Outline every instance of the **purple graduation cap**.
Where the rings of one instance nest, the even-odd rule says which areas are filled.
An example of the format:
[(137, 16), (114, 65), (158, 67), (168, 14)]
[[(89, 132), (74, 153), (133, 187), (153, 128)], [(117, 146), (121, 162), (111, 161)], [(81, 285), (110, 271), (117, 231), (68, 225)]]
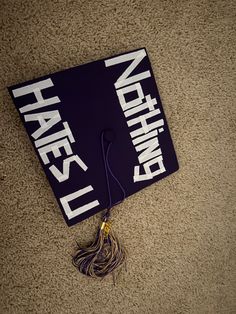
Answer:
[[(146, 49), (142, 48), (137, 50), (78, 66), (9, 87), (8, 89), (52, 188), (66, 222), (70, 227), (104, 209), (108, 209), (122, 201), (127, 197), (171, 174), (178, 169), (178, 164), (166, 119)], [(102, 230), (106, 230), (104, 237), (108, 239), (109, 226), (103, 224)], [(110, 217), (108, 212), (105, 221)]]

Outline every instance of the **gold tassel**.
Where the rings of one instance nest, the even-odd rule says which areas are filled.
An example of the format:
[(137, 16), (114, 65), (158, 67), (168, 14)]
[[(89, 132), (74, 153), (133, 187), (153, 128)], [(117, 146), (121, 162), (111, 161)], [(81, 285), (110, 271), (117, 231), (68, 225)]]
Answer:
[[(124, 249), (119, 242), (111, 227), (111, 221), (105, 217), (97, 233), (97, 237), (93, 243), (87, 247), (82, 248), (78, 246), (78, 248), (73, 258), (73, 265), (82, 273), (88, 276), (95, 278), (102, 278), (109, 274), (122, 265), (125, 260), (126, 254)], [(114, 275), (113, 278), (114, 281)]]

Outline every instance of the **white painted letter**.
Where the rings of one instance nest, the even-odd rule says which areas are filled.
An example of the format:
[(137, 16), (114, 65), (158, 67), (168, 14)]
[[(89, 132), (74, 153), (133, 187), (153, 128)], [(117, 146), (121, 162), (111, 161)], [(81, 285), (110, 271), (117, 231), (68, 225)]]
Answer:
[(68, 195), (61, 198), (60, 197), (60, 201), (62, 205), (66, 215), (67, 215), (68, 219), (70, 219), (74, 218), (79, 215), (99, 205), (98, 199), (87, 204), (77, 208), (78, 209), (71, 210), (69, 203), (71, 201), (93, 190), (93, 188), (91, 185), (86, 187)]
[[(144, 166), (145, 174), (140, 174), (140, 166), (135, 166), (134, 169), (134, 174), (133, 178), (134, 182), (140, 181), (149, 180), (158, 175), (166, 171), (166, 170), (163, 163), (163, 159), (162, 155), (159, 156), (147, 162), (142, 166)], [(159, 167), (160, 168), (153, 172), (152, 173), (150, 167), (155, 164), (158, 164)]]
[(59, 148), (64, 147), (65, 151), (67, 155), (71, 155), (73, 153), (69, 142), (67, 138), (65, 138), (63, 139), (53, 143), (51, 143), (38, 149), (38, 151), (42, 160), (44, 164), (46, 164), (50, 163), (47, 153), (52, 152), (55, 158), (60, 157), (61, 155)]
[(160, 110), (158, 109), (154, 109), (156, 110), (151, 111), (148, 113), (140, 116), (127, 121), (127, 123), (129, 127), (134, 125), (138, 123), (141, 123), (141, 127), (138, 129), (130, 133), (131, 137), (133, 138), (140, 135), (145, 134), (163, 125), (164, 125), (164, 120), (162, 119), (159, 120), (149, 124), (147, 122), (148, 119), (160, 114)]
[(74, 143), (75, 141), (70, 128), (67, 122), (63, 122), (64, 128), (64, 129), (55, 133), (40, 139), (35, 141), (35, 145), (36, 147), (40, 147), (47, 144), (62, 138), (66, 136), (68, 137), (71, 143)]
[(32, 93), (34, 93), (37, 100), (37, 102), (36, 103), (30, 104), (24, 106), (19, 109), (20, 112), (23, 113), (37, 109), (43, 107), (50, 105), (61, 102), (59, 101), (61, 100), (57, 97), (47, 98), (49, 99), (44, 99), (40, 90), (48, 88), (55, 85), (54, 84), (50, 78), (45, 80), (16, 89), (12, 91), (15, 98), (18, 97), (26, 95)]
[(140, 81), (151, 76), (151, 75), (150, 71), (146, 71), (139, 74), (133, 75), (132, 77), (128, 77), (134, 70), (146, 55), (146, 53), (145, 49), (141, 49), (141, 50), (133, 52), (106, 60), (105, 61), (105, 66), (107, 67), (125, 62), (132, 60), (134, 60), (133, 61), (124, 72), (117, 80), (115, 84), (114, 84), (116, 89), (117, 89), (124, 86), (135, 83), (135, 82)]
[[(121, 106), (124, 112), (126, 110), (134, 107), (141, 104), (144, 97), (143, 91), (140, 83), (137, 83), (132, 85), (116, 90), (119, 100)], [(126, 101), (125, 96), (128, 92), (129, 93), (133, 91), (136, 91), (138, 97), (128, 102)]]
[(156, 150), (155, 150), (158, 146), (159, 148), (159, 142), (157, 137), (155, 138), (150, 140), (138, 145), (138, 146), (135, 147), (136, 151), (139, 152), (143, 150), (145, 150), (138, 156), (139, 162), (140, 164), (145, 162), (158, 156), (162, 154), (161, 150), (160, 148)]
[(154, 98), (152, 99), (150, 95), (146, 95), (145, 98), (146, 102), (135, 107), (129, 110), (125, 111), (125, 117), (128, 117), (137, 113), (146, 109), (149, 109), (149, 111), (152, 111), (156, 108), (153, 106), (157, 104), (156, 98)]
[(63, 160), (63, 172), (59, 171), (57, 167), (54, 165), (52, 165), (49, 169), (57, 180), (60, 182), (62, 182), (68, 179), (69, 178), (70, 164), (70, 163), (74, 161), (75, 161), (85, 172), (88, 168), (78, 155), (73, 155)]
[[(35, 139), (39, 138), (40, 136), (48, 130), (54, 125), (60, 121), (61, 121), (61, 117), (58, 110), (53, 110), (55, 111), (41, 112), (43, 113), (28, 114), (24, 115), (24, 118), (26, 122), (31, 121), (38, 121), (40, 125), (40, 126), (35, 132), (30, 135)], [(45, 120), (47, 119), (48, 121)]]

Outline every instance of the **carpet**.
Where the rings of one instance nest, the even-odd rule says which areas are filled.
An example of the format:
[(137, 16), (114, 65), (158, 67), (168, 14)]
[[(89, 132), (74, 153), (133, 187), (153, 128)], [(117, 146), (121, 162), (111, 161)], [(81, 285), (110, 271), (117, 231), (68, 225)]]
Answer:
[[(0, 0), (0, 9), (0, 204), (1, 208), (0, 223), (0, 267), (0, 312), (4, 314), (36, 313), (81, 314), (113, 313), (138, 314), (185, 314), (231, 314), (236, 313), (235, 222), (236, 187), (236, 103), (235, 49), (236, 45), (236, 12), (235, 1), (206, 0), (172, 1), (148, 0), (142, 1), (128, 0), (44, 1)], [(114, 287), (111, 276), (101, 281), (88, 278), (80, 274), (71, 264), (71, 257), (77, 242), (84, 244), (93, 239), (100, 219), (98, 214), (70, 228), (66, 226), (47, 180), (6, 88), (5, 87), (70, 67), (146, 46), (151, 61), (180, 165), (179, 171), (129, 198), (114, 210), (114, 229), (128, 252), (127, 271), (122, 270)]]

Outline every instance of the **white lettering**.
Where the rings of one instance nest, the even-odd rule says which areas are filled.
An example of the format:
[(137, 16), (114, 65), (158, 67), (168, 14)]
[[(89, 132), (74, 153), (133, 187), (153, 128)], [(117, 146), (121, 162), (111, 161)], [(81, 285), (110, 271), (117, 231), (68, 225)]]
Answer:
[(54, 165), (50, 166), (49, 170), (50, 170), (56, 179), (60, 182), (62, 182), (68, 179), (69, 178), (70, 166), (71, 162), (75, 161), (81, 168), (82, 170), (86, 171), (88, 168), (78, 155), (73, 155), (63, 160), (63, 172), (59, 171), (57, 167)]
[(64, 147), (64, 149), (67, 155), (71, 155), (73, 153), (69, 142), (67, 138), (65, 138), (63, 139), (53, 143), (51, 143), (38, 149), (39, 154), (42, 159), (43, 163), (46, 164), (50, 163), (47, 153), (52, 152), (55, 158), (57, 158), (61, 156), (61, 152), (60, 152), (59, 148)]
[[(131, 85), (130, 86), (119, 89), (116, 91), (120, 102), (120, 104), (123, 110), (124, 111), (128, 109), (138, 105), (142, 103), (142, 98), (143, 100), (144, 96), (140, 83), (135, 84)], [(126, 102), (125, 97), (124, 95), (131, 92), (136, 90), (138, 97), (133, 100)]]
[(136, 151), (139, 152), (142, 150), (145, 150), (138, 156), (139, 162), (140, 164), (155, 157), (159, 155), (161, 155), (161, 149), (155, 150), (158, 146), (159, 148), (159, 142), (156, 136), (155, 138), (145, 142), (135, 147)]
[[(145, 172), (145, 174), (141, 174), (140, 176), (140, 166), (135, 166), (134, 169), (134, 174), (133, 178), (134, 182), (142, 181), (147, 180), (153, 179), (156, 176), (166, 171), (166, 170), (163, 163), (163, 159), (162, 155), (159, 156), (147, 162), (143, 165)], [(155, 164), (158, 164), (159, 167), (160, 168), (153, 172), (152, 172), (150, 167)]]
[(16, 89), (12, 91), (15, 98), (18, 97), (26, 95), (31, 93), (35, 93), (34, 94), (37, 100), (37, 102), (32, 104), (29, 104), (20, 108), (19, 110), (22, 114), (23, 113), (30, 111), (47, 106), (55, 104), (60, 102), (60, 100), (57, 96), (52, 98), (44, 99), (42, 95), (41, 90), (48, 88), (54, 85), (51, 79), (48, 79), (32, 84)]
[[(152, 76), (151, 75), (150, 71), (145, 71), (141, 73), (130, 76), (145, 57), (146, 53), (145, 49), (140, 50), (105, 60), (105, 66), (108, 67), (122, 63), (132, 61), (131, 63), (117, 80), (114, 84), (120, 105), (126, 118), (135, 115), (136, 117), (127, 121), (128, 128), (140, 123), (141, 127), (130, 132), (131, 139), (136, 151), (138, 152), (142, 151), (138, 157), (139, 164), (143, 166), (145, 173), (140, 175), (140, 166), (135, 166), (133, 180), (136, 182), (145, 180), (149, 180), (161, 173), (166, 171), (163, 162), (163, 158), (161, 148), (159, 148), (159, 142), (158, 135), (164, 131), (164, 120), (160, 119), (153, 122), (153, 118), (161, 113), (160, 109), (156, 108), (157, 102), (157, 98), (152, 98), (150, 94), (144, 96), (144, 94), (140, 81)], [(127, 101), (127, 94), (135, 91), (137, 95), (134, 99)], [(152, 172), (150, 167), (156, 163), (159, 167), (156, 171)], [(149, 110), (147, 112), (137, 117), (137, 113)], [(148, 120), (152, 118), (149, 122)]]
[(66, 215), (67, 215), (68, 219), (70, 219), (74, 218), (79, 215), (99, 205), (98, 199), (87, 204), (72, 210), (69, 204), (70, 201), (74, 200), (79, 197), (93, 190), (93, 188), (91, 185), (70, 194), (59, 199), (62, 205)]
[(116, 89), (142, 80), (151, 76), (151, 75), (150, 71), (146, 71), (136, 75), (131, 76), (133, 77), (128, 77), (134, 70), (143, 59), (146, 55), (146, 53), (145, 49), (141, 49), (141, 50), (133, 52), (106, 60), (105, 61), (105, 66), (107, 67), (125, 62), (132, 60), (134, 60), (132, 62), (119, 78), (117, 80), (115, 84), (114, 84)]
[(65, 137), (66, 135), (69, 139), (71, 143), (74, 143), (75, 141), (70, 128), (67, 122), (63, 122), (64, 128), (64, 129), (55, 133), (40, 139), (34, 142), (36, 147), (40, 147), (44, 145), (52, 142), (59, 139)]
[[(47, 131), (54, 125), (60, 121), (61, 121), (61, 117), (58, 110), (53, 110), (55, 111), (50, 111), (46, 112), (31, 114), (24, 115), (24, 118), (26, 122), (33, 121), (38, 121), (40, 125), (40, 127), (33, 133), (30, 135), (35, 139), (37, 139), (43, 134)], [(48, 121), (45, 120), (47, 119)]]

